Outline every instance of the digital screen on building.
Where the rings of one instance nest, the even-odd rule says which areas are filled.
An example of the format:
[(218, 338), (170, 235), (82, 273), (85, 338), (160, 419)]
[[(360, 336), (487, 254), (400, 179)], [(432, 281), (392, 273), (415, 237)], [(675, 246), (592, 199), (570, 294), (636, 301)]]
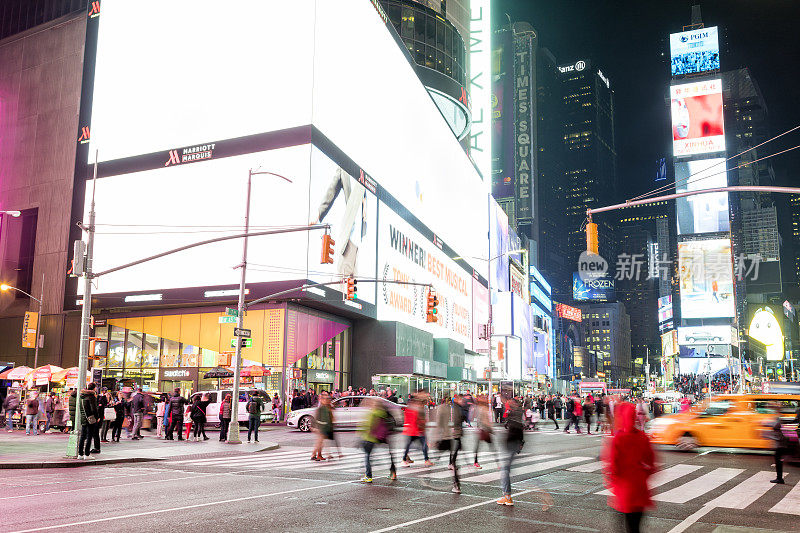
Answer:
[(731, 332), (732, 328), (729, 326), (699, 326), (695, 327), (678, 327), (678, 332), (679, 344), (683, 345), (712, 344), (731, 344)]
[(658, 319), (659, 323), (665, 322), (673, 319), (673, 311), (672, 296), (670, 295), (658, 298)]
[[(335, 2), (304, 0), (282, 3), (245, 0), (235, 9), (222, 10), (210, 3), (178, 0), (158, 5), (158, 17), (148, 5), (120, 0), (103, 0), (102, 16), (92, 20), (98, 35), (90, 109), (80, 111), (88, 117), (86, 151), (79, 162), (92, 161), (99, 150), (100, 177), (97, 181), (97, 231), (94, 268), (98, 271), (201, 240), (242, 231), (248, 171), (276, 172), (290, 181), (270, 175), (253, 175), (250, 220), (251, 231), (321, 222), (330, 225), (335, 244), (334, 265), (320, 265), (321, 232), (297, 233), (249, 239), (247, 283), (308, 279), (328, 282), (349, 273), (377, 278), (377, 213), (379, 198), (430, 238), (456, 251), (484, 279), (487, 274), (487, 242), (474, 236), (489, 234), (487, 216), (463, 217), (463, 212), (486, 212), (487, 188), (371, 2)], [(242, 242), (232, 240), (180, 253), (98, 278), (98, 295), (189, 288), (228, 289), (239, 285)], [(82, 182), (91, 173), (84, 168), (77, 170), (75, 193), (84, 210), (72, 214), (76, 220), (85, 219), (91, 189)], [(374, 286), (359, 289), (359, 301), (376, 302)], [(285, 50), (282, 54), (265, 53), (254, 69), (251, 50)], [(386, 86), (399, 92), (388, 104), (382, 93)], [(140, 40), (142, 27), (147, 27), (147, 38), (134, 48), (129, 43)], [(471, 271), (458, 267), (472, 287)], [(387, 127), (385, 112), (398, 119)], [(413, 157), (398, 158), (397, 153), (414, 153)], [(471, 295), (462, 306), (472, 309)], [(353, 84), (341, 84), (342, 79), (359, 80)], [(362, 66), (373, 65), (367, 76)]]
[[(729, 359), (723, 357), (681, 357), (678, 361), (680, 374), (700, 374), (705, 375), (709, 374), (713, 375), (721, 370), (728, 368)], [(734, 360), (729, 361), (733, 364)]]
[(679, 357), (697, 358), (698, 357), (704, 358), (723, 357), (727, 357), (731, 355), (731, 344), (704, 344), (702, 345), (679, 345)]
[(718, 36), (718, 28), (716, 26), (675, 33), (670, 35), (671, 76), (679, 76), (720, 69), (720, 60)]
[(747, 334), (751, 338), (764, 344), (766, 349), (766, 357), (768, 361), (781, 361), (784, 357), (784, 338), (781, 325), (782, 317), (769, 306), (763, 306), (756, 309), (752, 314)]
[(670, 86), (673, 142), (673, 153), (677, 157), (724, 151), (725, 147), (723, 112), (722, 83), (720, 78), (706, 81)]
[(614, 278), (607, 275), (602, 278), (582, 280), (578, 273), (573, 273), (573, 299), (577, 301), (614, 301), (615, 297), (615, 282)]
[(577, 322), (582, 322), (582, 313), (581, 309), (569, 306), (569, 305), (559, 303), (555, 305), (558, 316), (563, 318)]
[[(730, 231), (730, 222), (728, 196), (728, 192), (715, 192), (681, 197), (676, 199), (676, 207), (678, 230), (679, 235)], [(724, 187), (728, 185), (725, 158), (707, 159), (675, 162), (676, 193)]]
[(677, 334), (676, 330), (672, 330), (661, 335), (662, 353), (662, 357), (671, 357), (677, 355), (679, 350), (677, 340)]
[(735, 310), (733, 290), (732, 264), (730, 239), (715, 239), (678, 242), (680, 304), (682, 318), (698, 318), (733, 317)]

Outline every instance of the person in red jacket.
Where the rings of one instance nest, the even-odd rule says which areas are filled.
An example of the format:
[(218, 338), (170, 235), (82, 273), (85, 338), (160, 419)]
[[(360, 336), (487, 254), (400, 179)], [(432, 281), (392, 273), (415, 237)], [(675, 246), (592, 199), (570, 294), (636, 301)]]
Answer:
[(622, 514), (624, 530), (630, 533), (639, 533), (644, 510), (652, 506), (652, 502), (647, 480), (655, 471), (655, 460), (653, 448), (646, 434), (635, 427), (635, 406), (626, 402), (617, 404), (614, 415), (615, 430), (613, 436), (609, 440), (603, 453), (605, 464), (604, 470), (607, 486), (611, 493), (608, 500), (609, 506)]
[(412, 443), (418, 440), (421, 446), (426, 466), (432, 466), (433, 464), (429, 459), (426, 437), (427, 409), (426, 404), (426, 400), (424, 391), (418, 391), (415, 395), (410, 395), (408, 404), (404, 412), (404, 423), (403, 434), (408, 437), (403, 457), (403, 466), (407, 467), (413, 462), (408, 454)]

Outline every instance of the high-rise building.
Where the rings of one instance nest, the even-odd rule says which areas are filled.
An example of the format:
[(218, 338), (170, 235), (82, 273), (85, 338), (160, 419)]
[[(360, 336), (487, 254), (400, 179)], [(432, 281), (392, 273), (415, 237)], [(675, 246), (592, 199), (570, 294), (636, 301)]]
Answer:
[[(789, 198), (789, 207), (791, 219), (791, 239), (795, 250), (800, 250), (800, 196), (794, 195)], [(793, 259), (793, 269), (795, 277), (795, 280), (800, 280), (800, 254), (794, 254)]]
[(631, 373), (632, 362), (631, 355), (631, 319), (623, 303), (618, 302), (586, 304), (578, 306), (582, 312), (583, 322), (584, 345), (590, 357), (588, 361), (583, 361), (583, 370), (585, 377), (597, 377), (615, 385), (620, 385), (626, 382)]
[[(580, 59), (572, 63), (562, 64), (557, 67), (562, 82), (564, 163), (565, 211), (563, 222), (568, 232), (568, 264), (576, 265), (579, 255), (586, 250), (585, 235), (583, 229), (587, 209), (610, 204), (615, 198), (617, 183), (617, 160), (615, 138), (615, 124), (614, 95), (609, 78), (598, 68), (593, 68), (588, 59)], [(597, 221), (600, 238), (600, 255), (613, 262), (615, 255), (613, 248), (613, 227), (601, 216)], [(558, 284), (559, 280), (554, 280), (554, 291)]]

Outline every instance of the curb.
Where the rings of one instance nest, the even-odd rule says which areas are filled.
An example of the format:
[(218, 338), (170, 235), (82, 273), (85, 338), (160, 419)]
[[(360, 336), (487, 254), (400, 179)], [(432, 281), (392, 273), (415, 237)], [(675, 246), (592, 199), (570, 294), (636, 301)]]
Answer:
[(207, 458), (250, 455), (278, 449), (280, 445), (275, 443), (247, 454), (224, 452), (214, 452), (203, 454), (190, 454), (173, 456), (166, 458), (129, 457), (123, 458), (101, 459), (97, 459), (85, 461), (80, 461), (76, 459), (67, 459), (48, 461), (14, 462), (11, 463), (7, 462), (0, 463), (0, 470), (5, 469), (34, 469), (57, 468), (75, 468), (91, 466), (117, 464), (147, 462), (156, 462), (179, 459), (200, 458)]

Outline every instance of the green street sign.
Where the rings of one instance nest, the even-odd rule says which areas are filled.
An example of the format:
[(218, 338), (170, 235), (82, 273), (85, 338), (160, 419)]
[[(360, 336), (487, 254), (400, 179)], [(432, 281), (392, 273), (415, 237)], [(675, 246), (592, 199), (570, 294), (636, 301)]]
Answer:
[(239, 316), (239, 312), (238, 309), (232, 308), (226, 308), (226, 315), (230, 316), (237, 317)]
[(220, 324), (233, 323), (237, 323), (239, 317), (235, 316), (229, 316), (223, 315), (218, 318)]
[(237, 345), (237, 340), (241, 340), (241, 347), (246, 348), (252, 347), (252, 343), (253, 343), (252, 339), (248, 338), (237, 337), (232, 339), (231, 340), (231, 347), (235, 348)]

